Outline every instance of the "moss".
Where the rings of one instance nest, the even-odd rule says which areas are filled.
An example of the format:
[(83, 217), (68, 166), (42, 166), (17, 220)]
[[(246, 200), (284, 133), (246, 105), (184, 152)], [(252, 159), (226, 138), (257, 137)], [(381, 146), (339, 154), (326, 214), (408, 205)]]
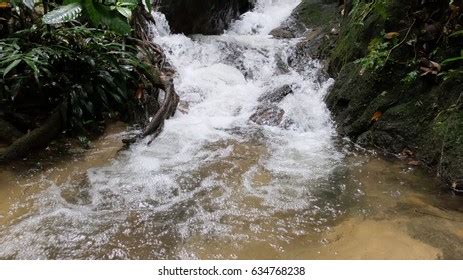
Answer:
[(303, 0), (299, 6), (296, 10), (296, 15), (299, 21), (305, 25), (311, 27), (319, 27), (321, 26), (329, 28), (330, 24), (337, 20), (337, 13), (335, 12), (337, 5), (338, 0)]
[[(329, 70), (331, 74), (338, 74), (336, 81), (326, 101), (338, 126), (339, 133), (364, 146), (374, 147), (393, 153), (399, 153), (405, 149), (411, 150), (417, 158), (429, 166), (435, 167), (439, 174), (448, 182), (463, 178), (463, 77), (461, 69), (450, 71), (443, 78), (430, 75), (423, 77), (419, 77), (416, 48), (405, 43), (409, 40), (420, 40), (421, 25), (410, 15), (422, 8), (417, 1), (389, 0), (354, 0), (352, 11), (342, 19), (340, 34), (335, 46), (332, 50)], [(443, 45), (433, 53), (431, 59), (443, 58), (449, 55), (458, 55), (461, 50), (460, 44), (449, 45), (444, 41)], [(396, 41), (384, 39), (384, 33), (395, 32), (401, 33)], [(371, 48), (390, 41), (385, 51), (388, 55), (384, 57), (382, 48)], [(369, 67), (369, 71), (362, 71), (366, 63), (377, 67)], [(381, 113), (379, 119), (372, 118), (377, 111)], [(383, 57), (388, 58), (381, 64)]]
[[(380, 0), (367, 1), (363, 0), (358, 0), (353, 3), (352, 9), (344, 18), (341, 24), (341, 29), (339, 39), (335, 47), (332, 52), (331, 59), (330, 69), (332, 73), (339, 72), (342, 67), (347, 63), (366, 57), (369, 51), (369, 47), (373, 41), (381, 39), (384, 32), (400, 30), (399, 24), (392, 24), (399, 17), (404, 17), (404, 5), (403, 1), (394, 0), (390, 1)], [(401, 6), (401, 10), (397, 9)]]
[[(463, 178), (463, 111), (461, 103), (452, 106), (444, 111), (441, 111), (432, 124), (434, 136), (439, 139), (439, 145), (441, 142), (441, 157), (438, 169), (439, 173), (444, 177), (449, 179), (451, 181), (459, 178)], [(460, 98), (458, 101), (461, 102)]]

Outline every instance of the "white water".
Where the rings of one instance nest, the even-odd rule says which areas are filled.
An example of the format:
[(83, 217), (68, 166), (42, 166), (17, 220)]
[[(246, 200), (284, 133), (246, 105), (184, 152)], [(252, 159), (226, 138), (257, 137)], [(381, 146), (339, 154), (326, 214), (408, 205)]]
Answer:
[[(165, 49), (168, 59), (178, 72), (175, 79), (176, 89), (182, 100), (179, 111), (174, 118), (166, 122), (165, 130), (149, 147), (144, 141), (123, 152), (110, 166), (87, 171), (87, 182), (79, 187), (86, 196), (77, 203), (69, 203), (61, 195), (63, 189), (76, 188), (76, 185), (51, 186), (34, 198), (36, 212), (25, 216), (19, 223), (1, 231), (0, 242), (0, 257), (33, 258), (191, 258), (205, 256), (212, 241), (219, 247), (233, 243), (237, 250), (253, 242), (265, 242), (278, 252), (294, 238), (307, 234), (326, 221), (326, 216), (336, 215), (336, 206), (329, 203), (318, 204), (317, 188), (321, 187), (319, 180), (328, 177), (342, 158), (333, 145), (333, 129), (323, 98), (331, 84), (330, 80), (320, 83), (320, 65), (315, 61), (307, 61), (304, 71), (297, 72), (288, 66), (289, 72), (285, 73), (276, 65), (278, 61), (286, 61), (299, 39), (278, 40), (266, 35), (285, 20), (300, 0), (259, 0), (255, 10), (246, 14), (221, 36), (195, 36), (171, 35), (162, 16), (157, 15), (158, 24), (154, 31), (160, 36), (157, 40)], [(287, 96), (279, 106), (286, 112), (287, 128), (260, 126), (248, 121), (254, 112), (260, 95), (289, 84), (295, 93)], [(237, 257), (226, 252), (206, 255), (210, 258)]]

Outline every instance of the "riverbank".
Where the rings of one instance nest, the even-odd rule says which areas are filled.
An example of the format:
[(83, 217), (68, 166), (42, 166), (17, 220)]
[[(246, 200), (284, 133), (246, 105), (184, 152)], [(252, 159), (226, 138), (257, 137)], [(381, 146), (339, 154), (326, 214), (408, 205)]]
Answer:
[[(458, 63), (445, 64), (445, 60), (453, 57), (458, 60), (462, 44), (461, 37), (451, 35), (459, 29), (460, 7), (450, 5), (444, 1), (420, 4), (415, 1), (359, 1), (354, 4), (348, 0), (339, 8), (336, 1), (304, 0), (296, 14), (296, 18), (314, 30), (324, 30), (315, 37), (316, 48), (309, 48), (311, 56), (325, 59), (327, 63), (327, 71), (336, 78), (335, 84), (325, 100), (337, 125), (338, 133), (365, 147), (373, 148), (388, 154), (394, 155), (413, 165), (419, 164), (430, 169), (434, 176), (440, 177), (450, 186), (457, 190), (461, 187), (463, 175), (463, 144), (462, 77)], [(326, 20), (312, 20), (320, 17)]]

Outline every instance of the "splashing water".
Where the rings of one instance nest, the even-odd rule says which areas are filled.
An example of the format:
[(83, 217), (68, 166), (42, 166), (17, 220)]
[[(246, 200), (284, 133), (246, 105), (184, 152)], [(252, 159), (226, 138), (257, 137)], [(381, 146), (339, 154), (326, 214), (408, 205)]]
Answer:
[[(240, 253), (258, 245), (264, 252), (281, 252), (293, 240), (318, 230), (339, 213), (337, 198), (320, 202), (320, 189), (325, 187), (324, 182), (338, 165), (342, 157), (333, 144), (333, 127), (323, 99), (332, 81), (322, 78), (318, 61), (307, 61), (305, 69), (292, 69), (287, 62), (300, 39), (278, 40), (266, 35), (289, 17), (300, 0), (258, 0), (254, 11), (245, 14), (221, 36), (188, 36), (171, 34), (163, 16), (156, 13), (157, 26), (152, 29), (158, 37), (155, 41), (162, 45), (170, 62), (178, 70), (174, 83), (182, 101), (175, 117), (167, 122), (163, 134), (149, 146), (144, 142), (135, 145), (120, 154), (114, 162), (108, 166), (89, 170), (84, 180), (59, 186), (53, 185), (34, 196), (34, 211), (10, 227), (1, 229), (0, 242), (0, 258), (229, 258), (240, 257)], [(249, 120), (259, 105), (259, 96), (288, 85), (293, 91), (277, 106), (284, 111), (283, 125), (275, 126), (257, 125)], [(77, 189), (74, 199), (63, 198), (63, 190)]]

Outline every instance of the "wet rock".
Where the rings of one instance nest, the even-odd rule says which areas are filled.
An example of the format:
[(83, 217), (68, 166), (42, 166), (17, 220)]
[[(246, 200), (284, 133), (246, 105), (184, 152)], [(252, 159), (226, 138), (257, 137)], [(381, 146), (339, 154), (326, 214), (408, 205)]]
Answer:
[(286, 74), (290, 72), (288, 64), (284, 60), (281, 56), (277, 55), (275, 56), (276, 66), (276, 73), (277, 75), (281, 75)]
[[(394, 0), (387, 3), (387, 20), (376, 13), (372, 13), (364, 21), (364, 25), (356, 32), (349, 32), (356, 23), (347, 17), (340, 27), (338, 41), (329, 58), (330, 73), (337, 75), (335, 83), (326, 98), (326, 102), (337, 125), (338, 132), (363, 146), (376, 148), (391, 153), (397, 154), (406, 149), (416, 156), (408, 164), (415, 165), (421, 163), (426, 166), (433, 167), (433, 171), (452, 186), (463, 176), (463, 115), (461, 111), (460, 98), (463, 87), (460, 78), (452, 78), (442, 81), (420, 78), (407, 83), (404, 79), (416, 67), (406, 67), (400, 63), (389, 63), (375, 70), (366, 70), (354, 61), (367, 55), (370, 42), (375, 38), (381, 38), (383, 30), (395, 31), (410, 27), (410, 23), (404, 20), (408, 12), (403, 5), (410, 5), (409, 1)], [(416, 61), (416, 55), (413, 49), (405, 44), (394, 51), (390, 61)], [(422, 26), (417, 24), (411, 32), (420, 33)], [(439, 54), (439, 47), (435, 56), (448, 56), (448, 52)], [(380, 119), (375, 118), (376, 113), (380, 113)], [(450, 50), (449, 45), (441, 49)], [(419, 36), (419, 40), (427, 41)]]
[(267, 93), (259, 97), (258, 101), (262, 103), (277, 103), (281, 102), (284, 98), (290, 94), (293, 94), (293, 91), (290, 85), (285, 85), (273, 91)]
[(262, 105), (258, 107), (256, 111), (250, 118), (251, 121), (259, 125), (277, 126), (281, 124), (282, 123), (285, 112), (283, 109), (279, 108), (275, 105)]
[(460, 195), (463, 195), (463, 177), (462, 179), (458, 179), (452, 182), (451, 189), (456, 193)]
[(229, 25), (233, 20), (238, 18), (242, 14), (250, 10), (253, 6), (254, 1), (250, 0), (161, 0), (160, 11), (165, 14), (171, 28), (172, 32), (176, 33), (193, 34), (205, 34), (210, 35), (222, 33)]
[(294, 38), (294, 34), (290, 31), (286, 29), (282, 28), (276, 28), (270, 32), (270, 36), (271, 35), (275, 38), (281, 39), (285, 39)]
[(232, 65), (238, 69), (242, 73), (246, 79), (253, 79), (254, 75), (252, 69), (246, 66), (246, 59), (243, 55), (245, 48), (241, 45), (233, 41), (231, 42), (225, 41), (220, 42), (222, 52), (228, 55), (224, 58), (228, 65)]
[(307, 62), (314, 58), (321, 58), (322, 56), (321, 46), (325, 41), (325, 33), (322, 28), (317, 28), (312, 30), (307, 33), (303, 40), (297, 44), (295, 49), (289, 59), (289, 63), (291, 67), (298, 69), (302, 69), (307, 63)]
[(277, 106), (285, 97), (294, 93), (290, 85), (285, 85), (277, 89), (266, 93), (259, 97), (258, 101), (261, 105), (258, 106), (255, 113), (250, 117), (250, 121), (260, 125), (276, 126), (280, 126), (286, 129), (293, 125), (293, 121), (288, 119), (284, 120), (285, 111)]

